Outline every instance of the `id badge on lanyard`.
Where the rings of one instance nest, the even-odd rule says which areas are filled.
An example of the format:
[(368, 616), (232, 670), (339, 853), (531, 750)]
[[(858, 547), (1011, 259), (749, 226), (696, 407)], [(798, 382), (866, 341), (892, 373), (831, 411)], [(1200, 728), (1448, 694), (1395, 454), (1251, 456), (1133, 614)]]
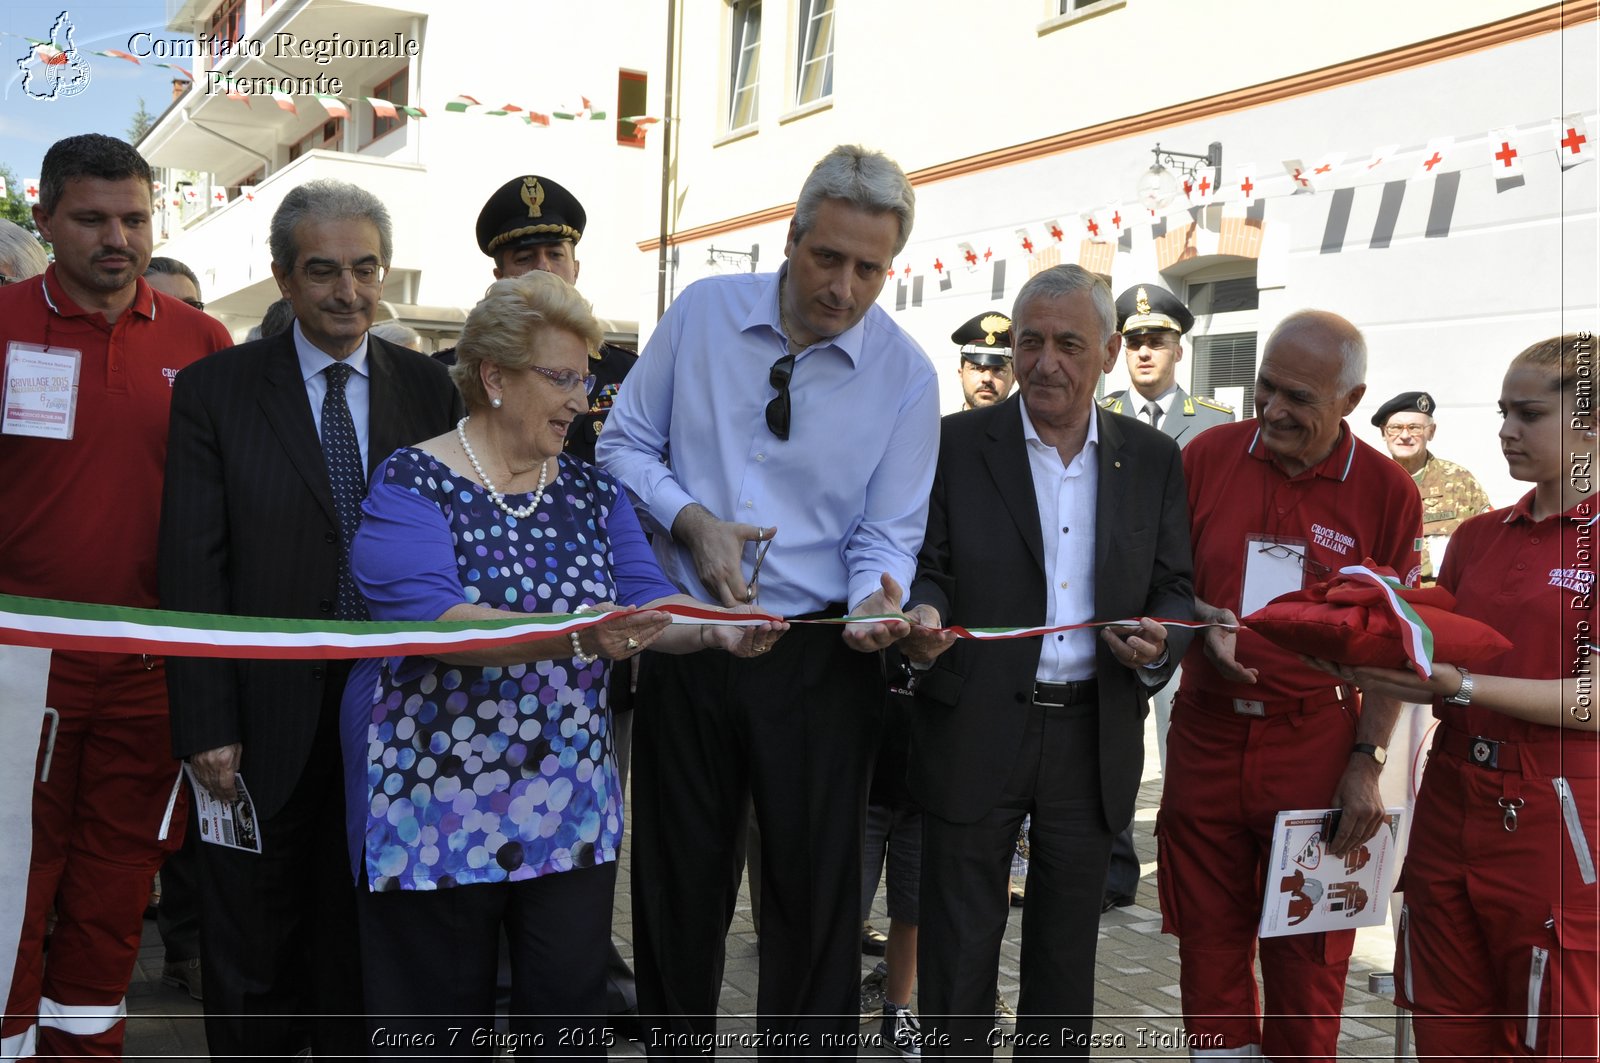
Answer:
[(11, 341), (7, 348), (4, 375), (4, 404), (0, 419), (0, 434), (67, 440), (73, 439), (82, 355), (78, 350)]
[(1257, 611), (1279, 596), (1300, 590), (1304, 587), (1307, 544), (1305, 540), (1280, 537), (1254, 536), (1247, 538), (1239, 617), (1245, 617)]

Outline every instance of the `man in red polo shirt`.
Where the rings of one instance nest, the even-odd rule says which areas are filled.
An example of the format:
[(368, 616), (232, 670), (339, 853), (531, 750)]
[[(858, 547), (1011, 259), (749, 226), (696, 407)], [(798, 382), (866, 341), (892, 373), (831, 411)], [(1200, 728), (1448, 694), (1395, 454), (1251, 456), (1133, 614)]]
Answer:
[[(1180, 937), (1180, 981), (1186, 1032), (1197, 1040), (1196, 1056), (1332, 1059), (1336, 1054), (1340, 1009), (1354, 931), (1270, 938), (1260, 942), (1267, 1017), (1262, 1021), (1253, 969), (1265, 871), (1275, 815), (1279, 810), (1336, 806), (1344, 811), (1329, 851), (1341, 856), (1375, 833), (1384, 810), (1377, 783), (1399, 703), (1378, 696), (1364, 699), (1252, 632), (1215, 627), (1189, 651), (1173, 713), (1158, 839), (1164, 929)], [(1256, 419), (1210, 429), (1183, 451), (1192, 524), (1197, 617), (1230, 625), (1279, 594), (1321, 581), (1338, 568), (1371, 559), (1416, 584), (1422, 505), (1409, 477), (1388, 457), (1356, 439), (1344, 421), (1365, 393), (1366, 346), (1357, 328), (1330, 312), (1302, 311), (1283, 320), (1266, 343), (1255, 386)]]
[[(233, 342), (219, 321), (151, 288), (142, 278), (152, 252), (150, 168), (128, 144), (90, 133), (58, 141), (45, 155), (35, 223), (55, 252), (55, 263), (40, 277), (0, 288), (0, 350), (4, 350), (5, 406), (0, 426), (0, 593), (142, 607), (156, 606), (156, 542), (172, 380), (182, 367)], [(184, 833), (181, 805), (166, 843), (157, 841), (179, 769), (171, 754), (164, 673), (159, 658), (59, 651), (52, 655), (46, 703), (61, 715), (46, 782), (35, 782), (26, 912), (0, 1038), (0, 1057), (121, 1055), (125, 993), (133, 969), (152, 876)], [(46, 917), (53, 901), (58, 917), (47, 957), (43, 951)]]

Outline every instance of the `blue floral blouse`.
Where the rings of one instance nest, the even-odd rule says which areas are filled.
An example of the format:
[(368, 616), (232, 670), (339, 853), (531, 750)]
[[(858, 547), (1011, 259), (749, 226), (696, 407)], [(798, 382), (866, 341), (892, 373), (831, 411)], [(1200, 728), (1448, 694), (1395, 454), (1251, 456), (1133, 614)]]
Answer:
[[(608, 662), (556, 659), (502, 667), (451, 665), (430, 656), (359, 661), (347, 686), (341, 715), (352, 867), (371, 890), (432, 889), (479, 883), (514, 881), (615, 860), (623, 829), (621, 795), (612, 750), (611, 718), (606, 698)], [(351, 569), (375, 620), (433, 620), (461, 601), (516, 612), (570, 613), (581, 605), (610, 600), (635, 605), (677, 592), (661, 574), (624, 492), (607, 474), (564, 454), (535, 514), (520, 520), (498, 509), (482, 487), (419, 450), (404, 447), (378, 467), (352, 548)], [(508, 494), (507, 505), (521, 509), (532, 497)]]

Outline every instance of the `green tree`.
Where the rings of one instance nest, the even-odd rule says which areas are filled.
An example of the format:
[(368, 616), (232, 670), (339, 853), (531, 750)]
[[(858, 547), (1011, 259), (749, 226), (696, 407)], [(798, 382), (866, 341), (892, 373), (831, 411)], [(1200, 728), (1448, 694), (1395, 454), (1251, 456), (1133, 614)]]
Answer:
[(4, 179), (7, 194), (0, 198), (0, 218), (10, 221), (37, 235), (37, 230), (33, 221), (31, 209), (24, 197), (23, 183), (8, 166), (0, 164), (0, 178)]
[(131, 116), (128, 131), (128, 143), (136, 145), (147, 134), (155, 122), (155, 118), (147, 111), (144, 98), (140, 96), (137, 100), (137, 111)]

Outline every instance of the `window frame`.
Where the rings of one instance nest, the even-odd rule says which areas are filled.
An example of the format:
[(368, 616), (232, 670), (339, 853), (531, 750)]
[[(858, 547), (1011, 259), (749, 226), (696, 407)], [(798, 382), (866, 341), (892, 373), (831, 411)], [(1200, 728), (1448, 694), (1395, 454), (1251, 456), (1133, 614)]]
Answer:
[[(837, 10), (834, 0), (800, 0), (796, 39), (795, 83), (792, 97), (795, 109), (810, 108), (832, 98), (835, 48), (834, 29)], [(819, 56), (811, 55), (817, 42), (812, 30), (825, 14), (827, 27), (826, 52)], [(813, 68), (822, 64), (821, 78), (815, 95), (807, 96), (808, 68)]]
[[(406, 124), (410, 116), (400, 107), (409, 105), (409, 81), (410, 65), (409, 61), (383, 81), (375, 82), (367, 96), (388, 101), (396, 106), (396, 117), (392, 119), (374, 113), (372, 117), (371, 136), (360, 146), (363, 150)], [(398, 80), (402, 91), (402, 99), (396, 99), (383, 95), (383, 91), (390, 91)]]
[[(731, 0), (728, 36), (730, 64), (727, 81), (728, 98), (724, 116), (724, 132), (733, 133), (756, 126), (759, 121), (759, 93), (762, 16), (763, 0)], [(741, 95), (750, 103), (747, 121), (737, 122), (735, 117), (739, 110)]]

